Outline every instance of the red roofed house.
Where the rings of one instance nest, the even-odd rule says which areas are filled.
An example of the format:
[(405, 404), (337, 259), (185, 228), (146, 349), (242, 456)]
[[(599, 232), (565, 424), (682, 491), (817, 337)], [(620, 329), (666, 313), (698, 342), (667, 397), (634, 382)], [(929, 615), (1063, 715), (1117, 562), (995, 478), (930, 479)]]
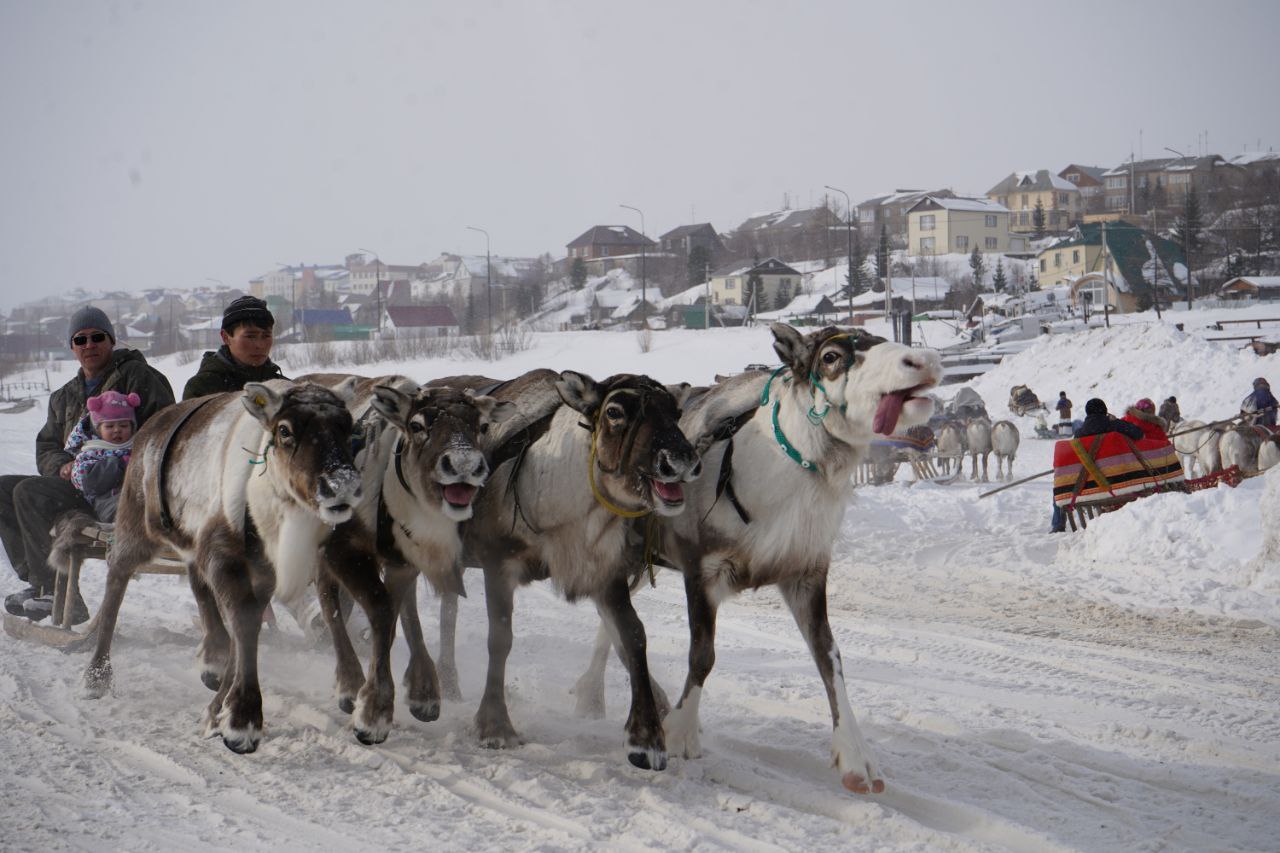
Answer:
[(383, 328), (393, 337), (412, 337), (457, 335), (460, 331), (458, 323), (451, 308), (446, 305), (410, 305), (398, 306), (394, 305), (385, 308)]

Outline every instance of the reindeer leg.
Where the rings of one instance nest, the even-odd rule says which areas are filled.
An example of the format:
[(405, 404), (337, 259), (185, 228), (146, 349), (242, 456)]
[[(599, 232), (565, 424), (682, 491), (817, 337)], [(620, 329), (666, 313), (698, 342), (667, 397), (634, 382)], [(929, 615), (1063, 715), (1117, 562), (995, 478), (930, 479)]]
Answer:
[(229, 672), (210, 706), (205, 732), (220, 733), (226, 746), (233, 751), (241, 754), (254, 752), (258, 747), (263, 728), (262, 699), (258, 677), (257, 656), (263, 613), (269, 604), (274, 585), (274, 573), (246, 559), (243, 540), (229, 530), (219, 530), (206, 541), (201, 549), (209, 586), (215, 591), (222, 619), (230, 630), (232, 649)]
[(358, 692), (353, 710), (353, 725), (357, 740), (366, 745), (381, 743), (388, 737), (393, 718), (394, 684), (390, 666), (390, 655), (395, 629), (399, 601), (394, 598), (381, 579), (374, 546), (368, 533), (352, 531), (328, 537), (322, 549), (324, 562), (351, 595), (364, 608), (372, 630), (372, 650), (366, 680)]
[(316, 586), (321, 605), (321, 614), (329, 630), (335, 653), (335, 690), (340, 710), (348, 714), (354, 713), (355, 698), (364, 681), (364, 674), (357, 654), (354, 648), (342, 613), (339, 584), (336, 577), (322, 560), (318, 573)]
[(511, 722), (505, 698), (505, 666), (512, 646), (513, 626), (512, 622), (514, 589), (504, 567), (500, 565), (496, 567), (484, 566), (484, 576), (488, 617), (488, 665), (484, 692), (475, 719), (481, 746), (487, 748), (508, 748), (520, 745), (521, 741)]
[(598, 627), (588, 668), (578, 679), (571, 691), (575, 696), (575, 713), (578, 717), (598, 719), (605, 716), (604, 678), (610, 649), (613, 643), (601, 615), (602, 622)]
[(410, 713), (418, 720), (428, 722), (438, 719), (440, 712), (440, 684), (435, 665), (426, 646), (419, 617), (416, 592), (418, 571), (404, 566), (386, 569), (387, 582), (394, 598), (400, 601), (399, 616), (411, 657), (404, 675), (403, 684)]
[(95, 699), (102, 697), (110, 690), (113, 678), (110, 652), (119, 611), (129, 582), (136, 567), (145, 562), (149, 555), (144, 548), (131, 548), (124, 544), (113, 551), (109, 560), (108, 573), (104, 597), (97, 614), (97, 640), (94, 653), (83, 675), (82, 692), (86, 698)]
[(780, 584), (780, 590), (810, 648), (826, 690), (830, 706), (834, 729), (832, 743), (834, 761), (845, 789), (862, 794), (879, 793), (884, 790), (884, 782), (855, 719), (848, 697), (842, 670), (842, 661), (828, 622), (826, 594), (826, 567), (821, 572)]
[(440, 596), (440, 645), (437, 669), (442, 695), (452, 701), (462, 701), (462, 696), (456, 663), (455, 643), (458, 608), (458, 594), (454, 592), (446, 592)]
[(188, 581), (196, 600), (201, 622), (203, 636), (197, 652), (197, 658), (200, 664), (200, 679), (208, 689), (217, 692), (221, 686), (223, 673), (226, 669), (230, 654), (231, 641), (218, 609), (216, 597), (194, 565), (188, 563), (187, 570)]
[(635, 611), (631, 599), (630, 590), (625, 578), (619, 577), (610, 582), (596, 603), (602, 617), (616, 633), (619, 655), (628, 670), (632, 696), (631, 709), (626, 723), (628, 760), (633, 765), (641, 769), (662, 770), (666, 768), (667, 756), (661, 720), (657, 708), (647, 661), (647, 644), (644, 626)]
[(700, 695), (715, 661), (714, 639), (717, 605), (708, 594), (698, 571), (686, 569), (684, 575), (690, 635), (690, 645), (688, 659), (689, 669), (681, 697), (675, 708), (668, 713), (664, 721), (664, 730), (673, 752), (678, 752), (685, 758), (696, 758), (701, 756), (699, 716)]

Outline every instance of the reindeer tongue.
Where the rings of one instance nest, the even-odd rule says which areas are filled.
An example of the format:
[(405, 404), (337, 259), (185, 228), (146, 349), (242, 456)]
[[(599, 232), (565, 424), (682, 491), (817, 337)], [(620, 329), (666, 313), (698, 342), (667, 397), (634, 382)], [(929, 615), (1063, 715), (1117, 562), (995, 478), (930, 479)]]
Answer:
[(470, 504), (477, 490), (475, 486), (464, 483), (454, 483), (443, 486), (443, 495), (446, 501), (451, 504), (457, 506), (466, 506)]
[(677, 503), (683, 501), (684, 497), (682, 484), (678, 482), (663, 482), (654, 480), (653, 483), (655, 490), (662, 499), (669, 503)]
[(889, 435), (893, 433), (909, 392), (901, 391), (883, 395), (873, 418), (872, 428), (875, 433), (883, 435)]

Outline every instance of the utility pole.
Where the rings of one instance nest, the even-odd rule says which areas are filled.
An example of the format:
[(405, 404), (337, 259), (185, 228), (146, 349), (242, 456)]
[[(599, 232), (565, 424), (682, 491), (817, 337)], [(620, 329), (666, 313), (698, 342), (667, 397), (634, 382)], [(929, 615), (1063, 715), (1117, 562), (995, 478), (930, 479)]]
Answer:
[(375, 279), (374, 286), (377, 315), (377, 321), (376, 334), (380, 338), (382, 327), (382, 311), (381, 288), (381, 267), (379, 254), (365, 248), (359, 248), (359, 251), (369, 254), (372, 254), (375, 258)]
[(1152, 254), (1154, 303), (1158, 321), (1162, 321), (1162, 316), (1160, 306), (1159, 275), (1160, 259), (1156, 240), (1160, 239), (1156, 228), (1156, 215), (1154, 204), (1152, 210), (1152, 222), (1153, 228), (1150, 242)]
[[(486, 288), (488, 325), (487, 326), (488, 334), (491, 338), (493, 333), (492, 318), (492, 271), (489, 233), (483, 228), (472, 226), (464, 226), (469, 230), (477, 231), (484, 234), (486, 238), (486, 261), (487, 283)], [(504, 292), (504, 315), (505, 313), (505, 290)]]
[(852, 228), (853, 208), (848, 193), (841, 189), (826, 184), (824, 188), (839, 192), (846, 197), (847, 262), (848, 266), (847, 280), (849, 308), (851, 319), (853, 314), (854, 280), (852, 247), (853, 249)]
[(646, 267), (646, 245), (647, 241), (644, 214), (639, 208), (623, 204), (618, 206), (637, 212), (640, 216), (642, 228), (641, 233), (642, 238), (641, 247), (641, 259), (642, 299), (640, 310), (642, 327), (647, 329), (647, 312), (648, 314)]
[(710, 310), (711, 296), (710, 289), (709, 260), (704, 262), (704, 329), (710, 330)]
[[(1101, 222), (1101, 236), (1103, 264), (1104, 284), (1103, 292), (1104, 300), (1104, 306), (1109, 302), (1110, 284), (1110, 262), (1109, 251), (1106, 234), (1106, 221)], [(1086, 314), (1086, 326), (1087, 324), (1087, 312)]]
[[(1184, 191), (1184, 211), (1183, 236), (1184, 256), (1187, 272), (1186, 290), (1187, 306), (1189, 312), (1192, 308), (1193, 296), (1192, 257), (1192, 237), (1186, 215), (1186, 205), (1193, 182), (1193, 176), (1194, 168), (1187, 170), (1187, 181)], [(1180, 152), (1165, 146), (1165, 150), (1176, 154), (1184, 160), (1190, 159)]]

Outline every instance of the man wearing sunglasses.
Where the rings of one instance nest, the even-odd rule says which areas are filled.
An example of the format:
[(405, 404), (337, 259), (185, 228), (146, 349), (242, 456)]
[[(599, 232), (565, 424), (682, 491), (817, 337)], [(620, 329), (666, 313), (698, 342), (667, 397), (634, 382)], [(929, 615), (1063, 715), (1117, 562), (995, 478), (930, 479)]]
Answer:
[[(140, 351), (115, 347), (114, 328), (105, 313), (92, 305), (78, 310), (70, 319), (68, 340), (81, 368), (75, 377), (50, 395), (47, 421), (36, 437), (36, 466), (40, 475), (0, 475), (0, 538), (13, 569), (29, 587), (4, 598), (6, 611), (39, 621), (50, 612), (55, 575), (46, 563), (51, 546), (50, 529), (57, 518), (69, 510), (93, 511), (70, 481), (73, 457), (63, 450), (70, 433), (87, 412), (86, 399), (109, 390), (138, 394), (143, 403), (135, 411), (138, 426), (160, 409), (175, 402), (172, 388), (163, 374), (148, 365)], [(89, 614), (77, 590), (74, 621), (83, 621)]]

